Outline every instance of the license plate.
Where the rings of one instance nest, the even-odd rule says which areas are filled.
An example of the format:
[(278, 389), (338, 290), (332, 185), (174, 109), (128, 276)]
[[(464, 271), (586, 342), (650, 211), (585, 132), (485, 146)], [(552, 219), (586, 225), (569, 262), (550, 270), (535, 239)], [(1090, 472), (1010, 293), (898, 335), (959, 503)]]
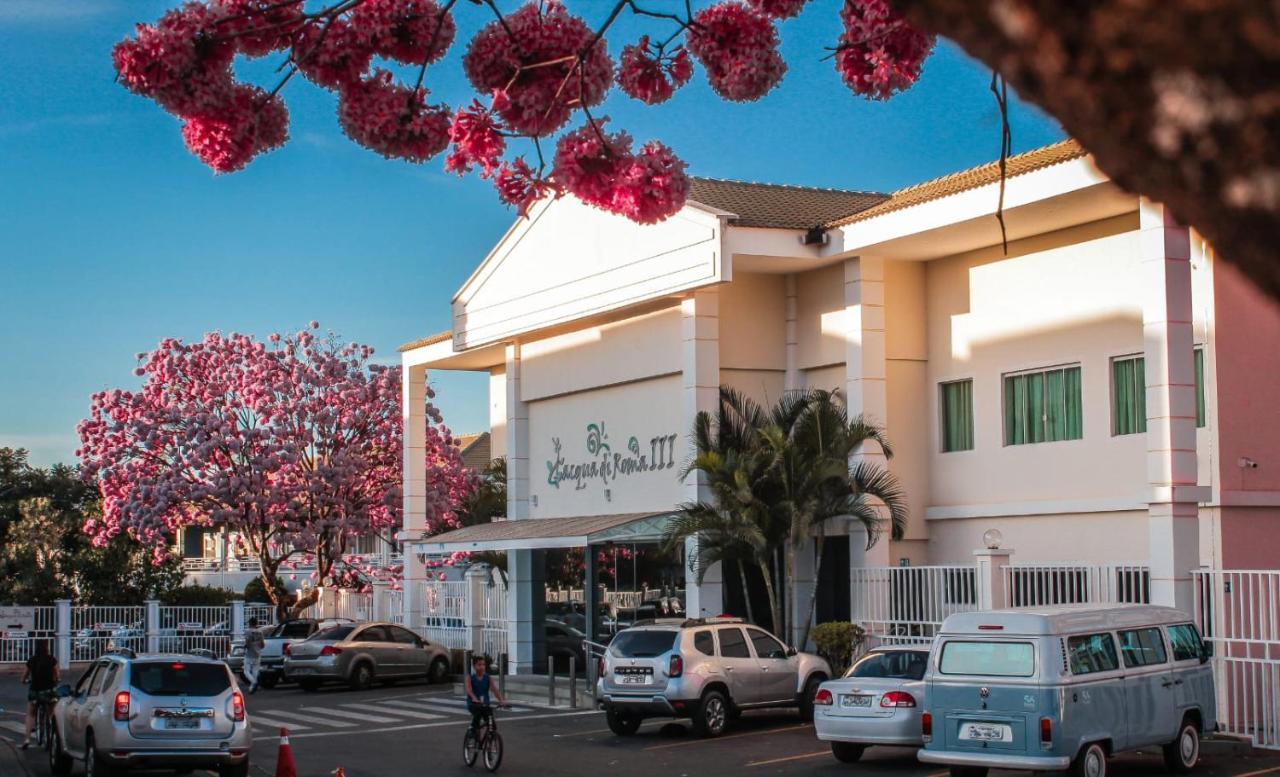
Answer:
[(966, 723), (961, 726), (959, 736), (960, 740), (990, 742), (1011, 742), (1013, 738), (1011, 727), (1003, 724)]
[(305, 675), (312, 674), (314, 670), (310, 668), (294, 668), (289, 670), (289, 674), (293, 676), (300, 675)]
[(847, 695), (841, 695), (841, 706), (847, 708), (870, 708), (873, 697), (870, 695)]
[(645, 675), (637, 674), (624, 674), (618, 676), (619, 684), (647, 684), (649, 678)]
[(192, 730), (200, 728), (200, 721), (195, 718), (170, 718), (165, 720), (165, 728), (171, 730)]

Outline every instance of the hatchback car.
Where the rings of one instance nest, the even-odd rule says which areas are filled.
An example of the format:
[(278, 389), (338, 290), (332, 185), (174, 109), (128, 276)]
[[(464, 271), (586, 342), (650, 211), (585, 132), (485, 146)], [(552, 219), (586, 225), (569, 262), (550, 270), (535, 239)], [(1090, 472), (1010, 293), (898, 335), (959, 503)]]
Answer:
[(610, 729), (620, 735), (634, 734), (645, 717), (678, 717), (691, 719), (696, 732), (704, 736), (719, 736), (742, 710), (773, 707), (797, 707), (805, 720), (813, 718), (813, 699), (820, 684), (832, 673), (825, 659), (789, 648), (767, 631), (736, 618), (661, 619), (621, 631), (612, 641), (599, 663), (598, 697), (602, 699)]
[(145, 654), (136, 656), (124, 651), (102, 656), (85, 672), (69, 695), (59, 700), (54, 709), (54, 737), (48, 755), (53, 775), (68, 775), (75, 761), (83, 761), (86, 777), (104, 777), (132, 767), (177, 769), (216, 768), (221, 777), (244, 777), (248, 774), (251, 733), (242, 695), (226, 665), (213, 659), (183, 654)]
[(833, 755), (841, 762), (852, 763), (860, 759), (866, 747), (872, 745), (922, 746), (920, 715), (924, 702), (924, 679), (930, 649), (926, 646), (893, 646), (875, 648), (854, 663), (842, 678), (825, 682), (819, 688), (814, 701), (814, 722), (818, 739), (830, 742)]
[(338, 624), (318, 632), (305, 640), (286, 645), (283, 669), (286, 679), (297, 682), (304, 691), (314, 691), (326, 682), (344, 682), (357, 691), (367, 688), (375, 681), (393, 682), (400, 679), (425, 678), (431, 682), (442, 682), (448, 677), (450, 666), (449, 651), (442, 646), (428, 641), (400, 625), (391, 623), (370, 623), (366, 624)]

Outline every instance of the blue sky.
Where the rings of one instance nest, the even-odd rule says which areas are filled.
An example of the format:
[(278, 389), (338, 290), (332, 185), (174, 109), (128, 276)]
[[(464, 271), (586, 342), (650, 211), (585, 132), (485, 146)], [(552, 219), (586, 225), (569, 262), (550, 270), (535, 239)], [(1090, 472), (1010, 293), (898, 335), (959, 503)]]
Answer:
[[(210, 330), (266, 333), (299, 328), (312, 318), (346, 338), (376, 346), (379, 358), (395, 362), (397, 345), (449, 327), (449, 298), (514, 218), (483, 181), (445, 174), (440, 158), (419, 166), (387, 161), (346, 141), (336, 123), (334, 96), (298, 79), (283, 92), (292, 116), (291, 143), (232, 176), (214, 176), (184, 150), (175, 119), (113, 83), (111, 44), (176, 3), (151, 0), (1, 0), (0, 10), (0, 222), (0, 445), (27, 447), (38, 464), (72, 460), (75, 430), (93, 390), (133, 386), (134, 355), (169, 335), (192, 339)], [(990, 72), (943, 41), (914, 89), (882, 104), (851, 96), (823, 55), (839, 33), (838, 0), (813, 0), (801, 17), (782, 26), (783, 47), (791, 69), (779, 88), (756, 104), (729, 104), (714, 98), (699, 74), (666, 105), (649, 109), (616, 92), (601, 111), (642, 141), (659, 136), (685, 159), (694, 175), (868, 190), (890, 190), (993, 159), (999, 148), (998, 114), (987, 88)], [(463, 433), (487, 426), (486, 382), (473, 376), (441, 374), (434, 378), (447, 425)], [(1011, 115), (1015, 152), (1061, 139), (1059, 126), (1034, 109), (1015, 101)], [(454, 104), (470, 96), (459, 62), (464, 44), (456, 43), (446, 59), (427, 72), (434, 98)], [(485, 20), (483, 8), (460, 2), (456, 14), (463, 42)], [(244, 79), (273, 85), (272, 61), (237, 65)], [(569, 7), (598, 23), (605, 0), (568, 0)], [(628, 21), (609, 35), (614, 53), (641, 33)]]

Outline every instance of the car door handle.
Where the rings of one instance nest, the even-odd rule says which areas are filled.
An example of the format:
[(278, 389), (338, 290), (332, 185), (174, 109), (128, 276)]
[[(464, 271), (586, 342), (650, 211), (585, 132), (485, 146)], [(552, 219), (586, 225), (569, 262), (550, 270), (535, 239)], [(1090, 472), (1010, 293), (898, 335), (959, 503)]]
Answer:
[(1184, 680), (1180, 679), (1176, 679), (1178, 680), (1174, 680), (1173, 684), (1176, 685), (1182, 685)]
[(1174, 685), (1173, 681), (1169, 680), (1165, 680), (1167, 681), (1162, 682), (1162, 687), (1169, 688), (1173, 686)]
[(727, 672), (731, 672), (733, 671), (733, 667), (725, 667), (725, 671)]

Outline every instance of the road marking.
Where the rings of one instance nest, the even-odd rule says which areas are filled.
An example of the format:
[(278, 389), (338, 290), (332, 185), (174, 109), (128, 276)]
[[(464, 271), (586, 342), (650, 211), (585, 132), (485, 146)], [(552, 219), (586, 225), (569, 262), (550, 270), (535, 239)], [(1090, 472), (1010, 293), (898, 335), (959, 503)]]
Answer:
[(753, 737), (786, 732), (790, 732), (813, 727), (809, 724), (801, 724), (771, 730), (755, 732), (747, 732), (713, 738), (699, 739), (646, 747), (646, 751), (702, 744), (709, 744), (744, 737)]
[(1254, 771), (1232, 776), (1235, 777), (1258, 777), (1262, 775), (1280, 772), (1280, 767), (1272, 767), (1270, 768)]
[(418, 710), (400, 709), (389, 710), (384, 706), (371, 704), (355, 703), (342, 704), (343, 708), (349, 708), (374, 712), (384, 713), (427, 720), (436, 720), (444, 718), (444, 715), (417, 711)]
[(414, 705), (414, 709), (422, 709), (426, 711), (430, 711), (442, 713), (446, 715), (465, 716), (470, 717), (470, 712), (464, 708), (448, 707), (441, 705), (419, 703)]
[(310, 730), (309, 726), (288, 722), (267, 716), (251, 712), (248, 715), (251, 724), (262, 724), (265, 726), (278, 728), (285, 727), (294, 730)]
[[(319, 736), (330, 737), (352, 734), (364, 735), (450, 726), (460, 726), (469, 724), (469, 718), (459, 717), (451, 720), (432, 723), (413, 724), (373, 729), (367, 729), (363, 728), (349, 731), (327, 732), (316, 732), (291, 735), (292, 740)], [(538, 719), (598, 714), (598, 711), (579, 711), (527, 716), (512, 722), (519, 722)], [(256, 737), (254, 742), (277, 740), (278, 736)]]
[(753, 767), (813, 758), (830, 754), (829, 749), (817, 752), (777, 758), (766, 760), (749, 762), (744, 765), (747, 767)]
[(329, 707), (302, 707), (309, 714), (330, 715), (371, 723), (397, 723), (399, 719), (382, 715), (373, 715)]
[(290, 710), (272, 710), (271, 714), (284, 720), (295, 718), (303, 721), (336, 728), (349, 728), (356, 725), (350, 722), (319, 717), (314, 715), (310, 715)]

